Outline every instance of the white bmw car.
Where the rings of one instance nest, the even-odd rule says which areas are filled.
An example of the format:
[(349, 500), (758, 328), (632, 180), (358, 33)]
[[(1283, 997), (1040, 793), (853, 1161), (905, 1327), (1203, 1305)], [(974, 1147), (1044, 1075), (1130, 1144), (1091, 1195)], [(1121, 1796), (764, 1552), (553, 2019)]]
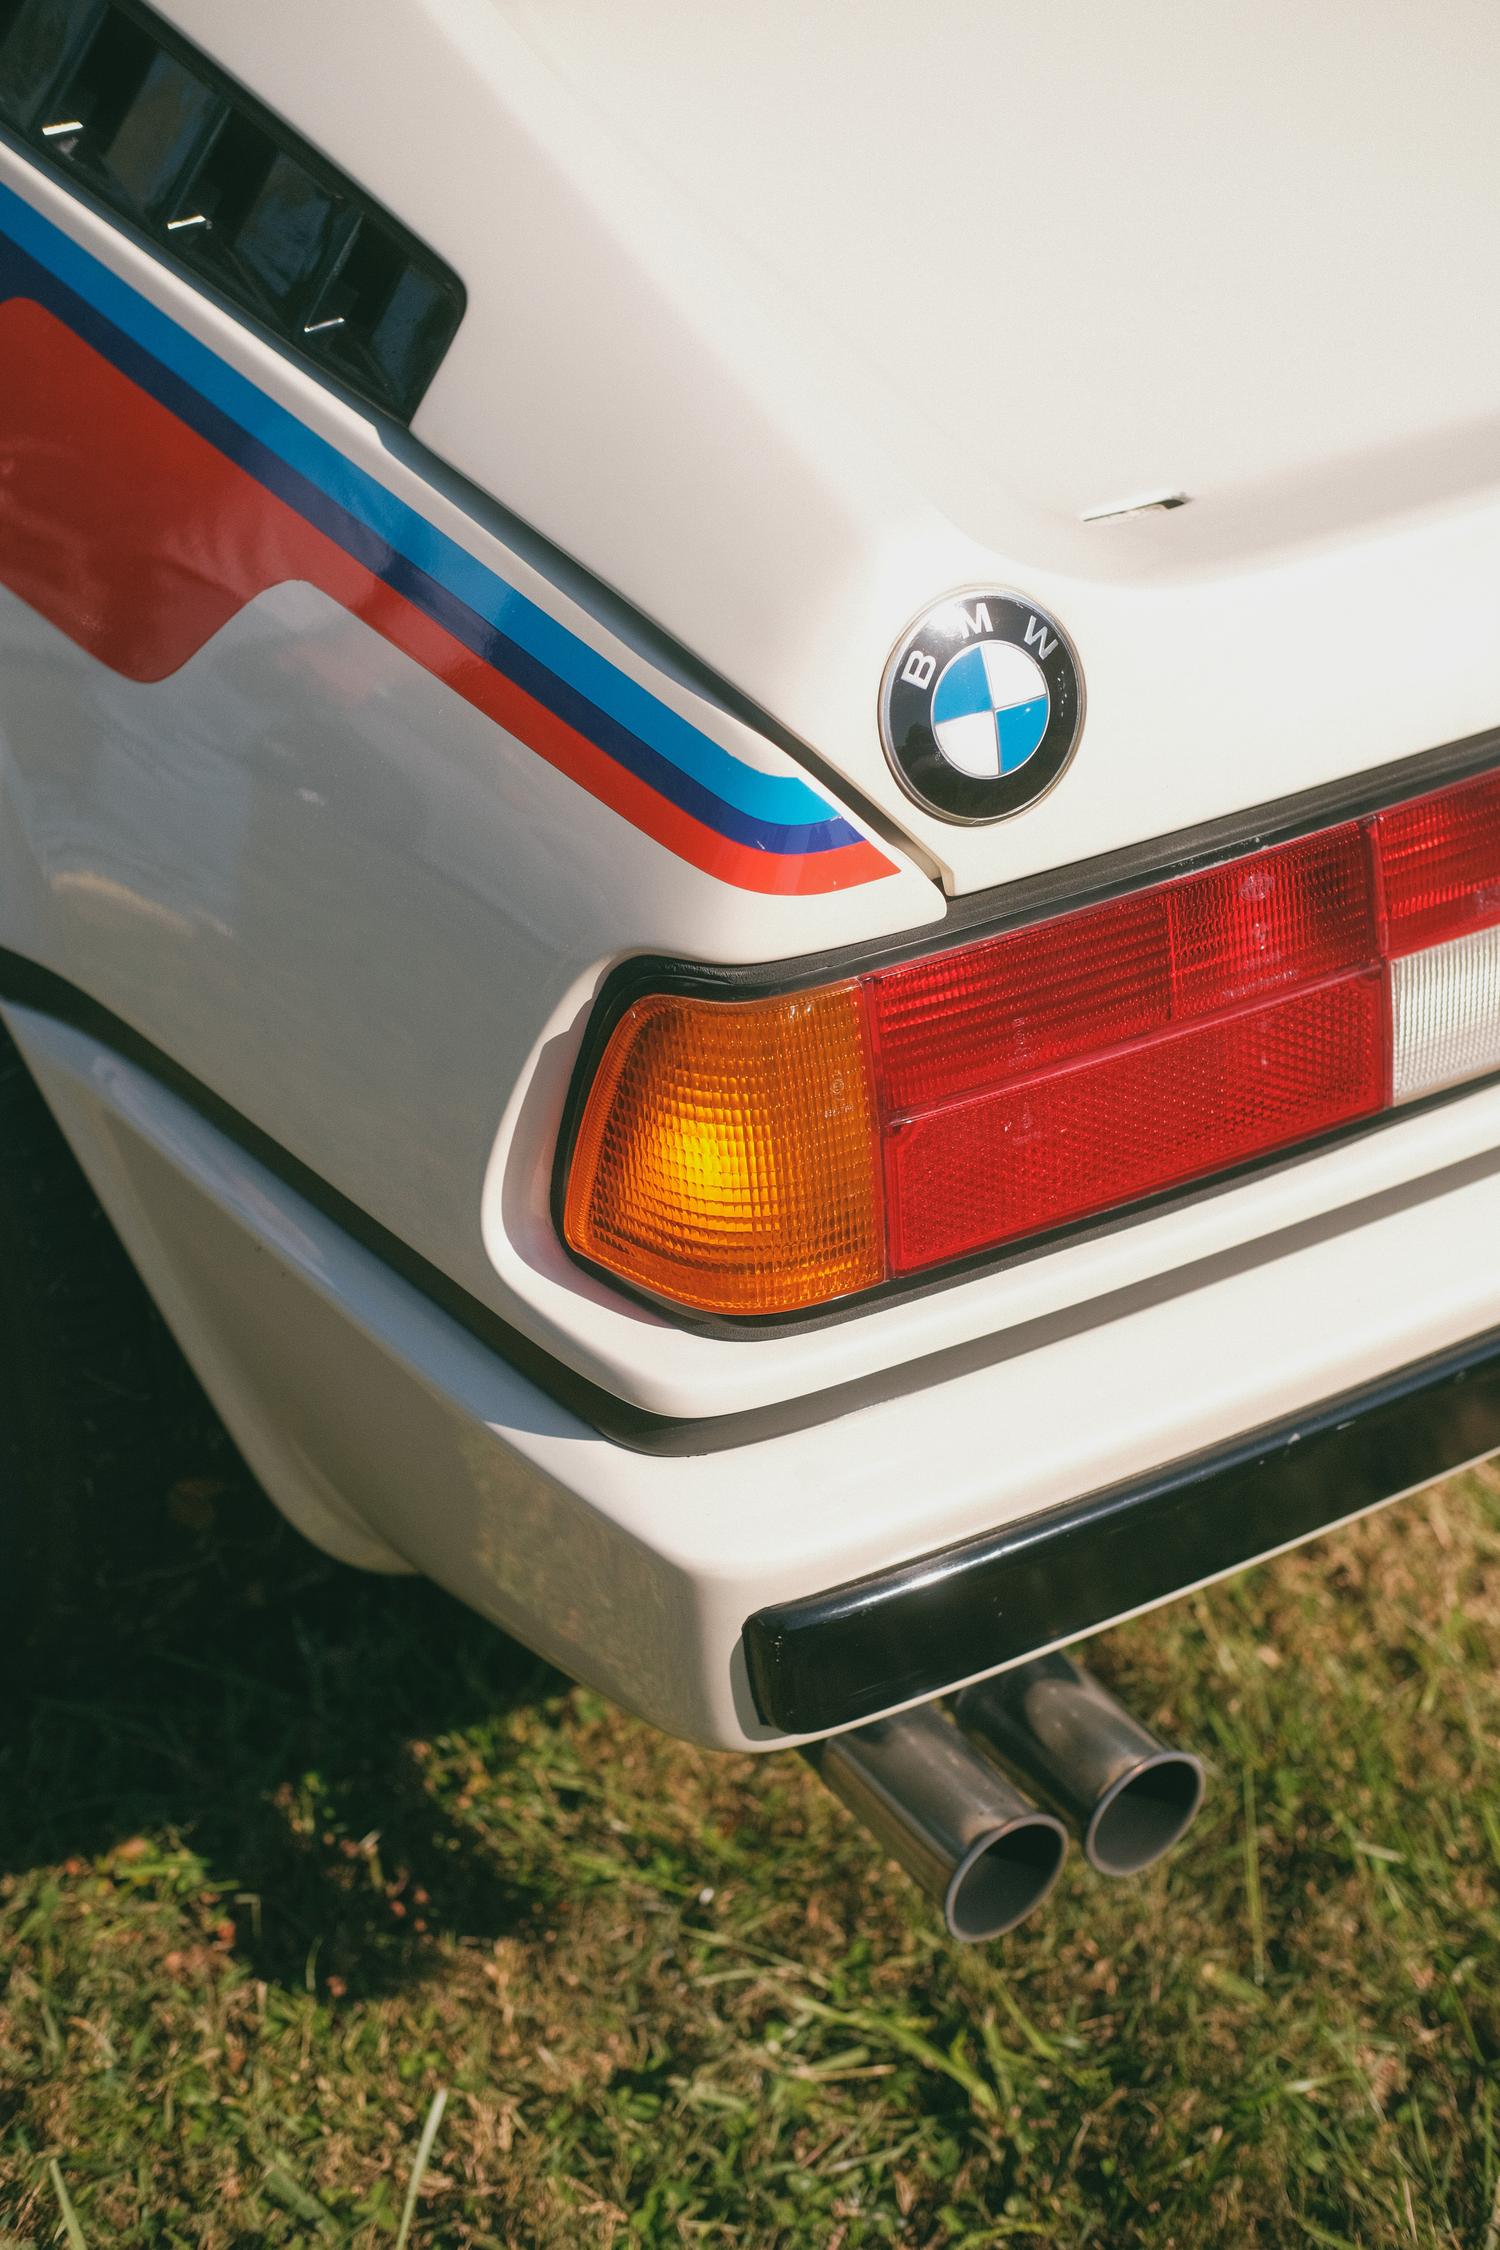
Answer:
[(104, 1458), (117, 1277), (101, 1209), (260, 1483), (306, 1536), (353, 1565), (424, 1572), (570, 1672), (679, 1735), (738, 1749), (803, 1744), (972, 1937), (1002, 1926), (1047, 1885), (1071, 1819), (1101, 1867), (1136, 1865), (1191, 1815), (1198, 1767), (1145, 1742), (1054, 1650), (1500, 1447), (1500, 309), (1493, 10), (1137, 7), (629, 0), (0, 0), (0, 1271), (7, 1588), (28, 1617), (49, 1600)]

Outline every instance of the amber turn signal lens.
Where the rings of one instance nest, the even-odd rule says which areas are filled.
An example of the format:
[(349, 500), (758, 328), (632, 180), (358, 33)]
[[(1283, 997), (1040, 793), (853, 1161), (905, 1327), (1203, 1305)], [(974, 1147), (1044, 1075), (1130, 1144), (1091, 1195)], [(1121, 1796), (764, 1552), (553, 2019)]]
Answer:
[(877, 1131), (858, 989), (845, 984), (746, 1003), (654, 994), (635, 1002), (617, 1023), (590, 1091), (572, 1154), (563, 1216), (566, 1239), (573, 1251), (646, 1290), (701, 1310), (738, 1316), (789, 1312), (878, 1283), (885, 1275)]

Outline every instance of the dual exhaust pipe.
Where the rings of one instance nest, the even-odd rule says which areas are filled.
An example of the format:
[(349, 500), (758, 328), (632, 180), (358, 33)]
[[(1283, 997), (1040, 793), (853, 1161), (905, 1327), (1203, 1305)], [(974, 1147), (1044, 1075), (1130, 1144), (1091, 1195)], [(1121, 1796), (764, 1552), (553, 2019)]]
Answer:
[(1202, 1762), (1159, 1741), (1086, 1671), (1065, 1655), (1054, 1653), (962, 1691), (951, 1721), (929, 1704), (812, 1745), (806, 1753), (826, 1784), (939, 1906), (950, 1935), (964, 1942), (984, 1942), (1010, 1930), (1043, 1901), (1060, 1875), (1072, 1830), (1094, 1869), (1109, 1876), (1131, 1875), (1151, 1865), (1182, 1838), (1203, 1801)]

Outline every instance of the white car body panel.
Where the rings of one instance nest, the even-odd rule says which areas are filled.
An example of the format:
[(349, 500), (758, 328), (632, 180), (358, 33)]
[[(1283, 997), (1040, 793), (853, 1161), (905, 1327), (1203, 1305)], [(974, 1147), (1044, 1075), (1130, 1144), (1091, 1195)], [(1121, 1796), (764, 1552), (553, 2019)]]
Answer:
[(1019, 1348), (919, 1389), (897, 1389), (802, 1429), (687, 1458), (662, 1458), (610, 1443), (496, 1357), (169, 1093), (73, 1031), (17, 1009), (6, 1017), (148, 1282), (167, 1309), (247, 1458), (295, 1522), (338, 1554), (417, 1567), (552, 1659), (668, 1730), (716, 1747), (769, 1749), (790, 1738), (758, 1717), (746, 1680), (742, 1627), (759, 1606), (915, 1557), (1285, 1415), (1500, 1321), (1500, 1276), (1471, 1247), (1500, 1230), (1500, 1153), (1450, 1168), (1422, 1186), (1372, 1201), (1352, 1224), (1314, 1222), (1260, 1251), (1208, 1262), (1185, 1287), (1124, 1292), (1103, 1317), (1037, 1322)]
[[(470, 312), (413, 425), (418, 435), (775, 714), (923, 847), (958, 891), (1011, 881), (1482, 731), (1500, 709), (1500, 655), (1487, 592), (1500, 568), (1500, 433), (1488, 394), (1500, 316), (1488, 287), (1496, 201), (1487, 103), (1500, 27), (1472, 0), (1441, 25), (1384, 16), (1379, 38), (1350, 3), (1189, 22), (1177, 4), (1053, 13), (963, 4), (732, 11), (431, 1), (413, 12), (324, 0), (312, 26), (292, 1), (174, 0), (165, 12), (404, 215), (470, 282)], [(1090, 719), (1069, 775), (1024, 818), (967, 831), (916, 812), (884, 766), (873, 719), (882, 664), (908, 619), (946, 588), (1015, 584), (1063, 621), (1084, 659)], [(1005, 283), (942, 350), (899, 291), (914, 263), (951, 297), (995, 226)], [(1193, 504), (1174, 513), (1083, 525), (1081, 510), (1186, 489)], [(1017, 354), (1006, 315), (1012, 279), (1019, 304), (1057, 306), (1044, 345)], [(956, 131), (952, 108), (1002, 87), (1004, 121), (988, 137)], [(1396, 617), (1428, 654), (1390, 663)]]
[[(0, 846), (0, 943), (84, 989), (469, 1289), (515, 1312), (484, 1250), (479, 1193), (510, 1092), (561, 1019), (576, 1039), (602, 973), (622, 951), (653, 950), (731, 961), (833, 947), (936, 920), (942, 902), (932, 883), (884, 847), (880, 877), (820, 896), (769, 898), (693, 866), (630, 825), (313, 586), (281, 583), (254, 599), (165, 680), (138, 682), (106, 667), (1, 586), (0, 641), (6, 653)], [(803, 788), (788, 755), (586, 613), (479, 520), (396, 460), (380, 432), (0, 148), (0, 181), (255, 382), (442, 531), (567, 622), (568, 629), (725, 746), (744, 769)]]
[[(1500, 295), (1483, 285), (1500, 194), (1484, 97), (1500, 29), (1478, 10), (1377, 42), (1344, 6), (1228, 24), (1199, 46), (1177, 7), (1041, 18), (1014, 8), (698, 11), (476, 1), (169, 1), (165, 14), (455, 265), (470, 306), (408, 435), (336, 394), (1, 141), (0, 188), (174, 333), (232, 401), (247, 391), (458, 574), (501, 583), (735, 789), (846, 833), (860, 878), (823, 891), (757, 887), (759, 859), (692, 859), (542, 755), (324, 584), (277, 574), (162, 678), (127, 678), (0, 585), (0, 950), (68, 985), (203, 1093), (203, 1115), (104, 1035), (12, 1002), (5, 1016), (152, 1289), (267, 1490), (311, 1536), (352, 1562), (423, 1569), (569, 1668), (676, 1731), (728, 1746), (781, 1740), (748, 1701), (740, 1634), (754, 1608), (875, 1570), (1208, 1447), (1500, 1323), (1500, 1281), (1475, 1249), (1500, 1219), (1500, 1089), (1492, 1085), (1044, 1251), (793, 1334), (711, 1335), (628, 1298), (565, 1254), (550, 1209), (563, 1102), (600, 985), (632, 954), (767, 965), (940, 928), (948, 893), (991, 892), (1481, 733), (1500, 721), (1500, 433), (1486, 394), (1500, 339)], [(1046, 800), (998, 826), (956, 828), (915, 807), (885, 766), (875, 719), (881, 667), (907, 620), (946, 588), (1014, 584), (1059, 617), (1082, 655), (1089, 713), (1077, 757)], [(704, 1422), (866, 1386), (784, 1434), (666, 1459), (625, 1449), (537, 1388), (297, 1189), (297, 1167), (564, 1369), (648, 1413)], [(998, 238), (1004, 276), (931, 351), (931, 321), (902, 294), (957, 295)], [(1188, 507), (1085, 524), (1091, 511), (1183, 489)], [(281, 1175), (208, 1114), (217, 1103), (285, 1156)], [(1036, 348), (1013, 350), (1013, 307), (1047, 309)], [(994, 86), (1020, 130), (978, 134)]]

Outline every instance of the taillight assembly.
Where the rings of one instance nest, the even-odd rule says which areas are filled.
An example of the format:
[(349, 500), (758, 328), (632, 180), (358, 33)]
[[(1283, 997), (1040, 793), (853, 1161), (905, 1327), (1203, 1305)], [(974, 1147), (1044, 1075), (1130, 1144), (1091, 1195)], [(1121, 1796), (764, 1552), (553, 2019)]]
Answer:
[(653, 991), (632, 1001), (613, 1025), (581, 1106), (563, 1199), (563, 1233), (574, 1252), (638, 1288), (697, 1311), (730, 1316), (787, 1315), (1016, 1243), (1291, 1147), (1420, 1095), (1500, 1068), (1500, 774), (1488, 776), (1094, 906), (832, 983), (747, 1000)]

